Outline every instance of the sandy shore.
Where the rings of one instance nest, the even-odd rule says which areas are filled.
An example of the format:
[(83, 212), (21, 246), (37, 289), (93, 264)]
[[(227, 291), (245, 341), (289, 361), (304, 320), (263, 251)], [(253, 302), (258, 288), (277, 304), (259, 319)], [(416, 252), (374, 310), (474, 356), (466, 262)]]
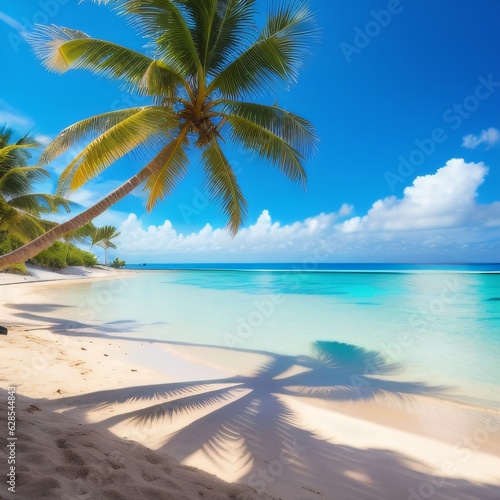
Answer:
[[(6, 430), (7, 389), (15, 385), (17, 393), (16, 492), (18, 498), (132, 499), (257, 498), (280, 498), (284, 500), (343, 499), (500, 499), (500, 416), (496, 411), (443, 400), (437, 393), (411, 391), (408, 385), (400, 385), (406, 395), (397, 394), (384, 380), (371, 380), (356, 398), (344, 379), (347, 372), (338, 374), (335, 383), (324, 386), (323, 366), (310, 359), (285, 357), (276, 354), (153, 341), (125, 334), (126, 325), (101, 325), (94, 321), (68, 320), (68, 312), (44, 301), (44, 292), (70, 293), (72, 275), (59, 276), (37, 269), (39, 283), (0, 274), (0, 323), (9, 327), (9, 334), (1, 337), (0, 398), (3, 426)], [(89, 273), (85, 279), (133, 278), (134, 274), (100, 270)], [(1, 471), (7, 470), (8, 447), (0, 452)], [(0, 498), (9, 498), (6, 481), (0, 487)], [(319, 397), (344, 391), (347, 397)]]

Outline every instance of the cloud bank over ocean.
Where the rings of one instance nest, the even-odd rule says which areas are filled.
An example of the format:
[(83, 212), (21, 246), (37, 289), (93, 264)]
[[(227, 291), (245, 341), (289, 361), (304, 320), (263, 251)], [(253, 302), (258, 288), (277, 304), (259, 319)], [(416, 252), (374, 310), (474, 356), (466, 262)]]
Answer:
[(366, 214), (355, 215), (355, 207), (345, 202), (336, 212), (319, 214), (285, 226), (274, 220), (268, 210), (264, 210), (255, 222), (244, 228), (233, 238), (222, 228), (215, 228), (207, 223), (200, 231), (187, 234), (180, 233), (168, 219), (161, 225), (145, 227), (133, 212), (120, 226), (122, 234), (118, 241), (120, 255), (130, 259), (147, 257), (149, 261), (192, 262), (210, 259), (217, 261), (295, 261), (305, 259), (321, 261), (378, 261), (383, 254), (385, 259), (401, 261), (415, 260), (430, 261), (444, 261), (450, 255), (459, 253), (466, 260), (469, 253), (481, 256), (486, 262), (498, 254), (500, 227), (500, 200), (485, 206), (476, 202), (479, 187), (484, 183), (489, 169), (482, 163), (468, 163), (461, 159), (451, 159), (434, 174), (416, 177), (412, 184), (405, 189), (402, 199), (393, 196), (375, 201)]

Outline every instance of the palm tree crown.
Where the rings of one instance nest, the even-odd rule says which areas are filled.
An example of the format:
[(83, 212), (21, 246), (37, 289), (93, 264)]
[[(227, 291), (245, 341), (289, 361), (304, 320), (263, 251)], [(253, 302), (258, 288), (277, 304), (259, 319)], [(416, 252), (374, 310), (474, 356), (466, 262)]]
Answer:
[(41, 216), (57, 212), (61, 206), (69, 212), (70, 203), (62, 197), (40, 193), (32, 193), (34, 183), (43, 180), (49, 176), (48, 172), (40, 167), (28, 166), (28, 161), (31, 157), (30, 149), (40, 147), (34, 140), (28, 137), (24, 137), (11, 144), (12, 131), (4, 127), (0, 131), (0, 232), (19, 242), (26, 242), (45, 232), (53, 224), (40, 218)]
[(108, 248), (116, 249), (116, 246), (111, 240), (119, 236), (122, 233), (114, 226), (103, 226), (99, 228), (96, 228), (94, 233), (91, 235), (92, 239), (92, 242), (91, 246), (99, 246), (105, 249), (105, 265), (107, 265), (108, 257)]
[(31, 248), (10, 258), (21, 258), (44, 246), (62, 232), (73, 230), (91, 220), (143, 183), (148, 196), (147, 205), (148, 211), (171, 193), (187, 172), (189, 147), (200, 148), (207, 190), (229, 218), (228, 228), (234, 235), (246, 214), (246, 202), (233, 170), (224, 152), (223, 142), (243, 146), (280, 169), (291, 180), (306, 185), (304, 163), (315, 150), (317, 138), (313, 126), (306, 120), (280, 107), (258, 103), (254, 100), (279, 86), (295, 82), (315, 32), (313, 15), (304, 2), (297, 0), (280, 3), (268, 16), (264, 27), (259, 31), (255, 28), (256, 0), (105, 0), (98, 3), (111, 3), (148, 41), (145, 54), (105, 41), (93, 38), (81, 31), (57, 26), (38, 27), (31, 39), (35, 51), (48, 69), (62, 73), (75, 68), (86, 69), (103, 76), (123, 82), (124, 88), (151, 98), (152, 104), (105, 113), (79, 122), (63, 130), (41, 156), (41, 165), (46, 165), (73, 145), (86, 141), (86, 145), (62, 173), (59, 183), (59, 193), (76, 189), (99, 174), (115, 161), (133, 151), (148, 158), (148, 164), (119, 188), (93, 207), (34, 242)]

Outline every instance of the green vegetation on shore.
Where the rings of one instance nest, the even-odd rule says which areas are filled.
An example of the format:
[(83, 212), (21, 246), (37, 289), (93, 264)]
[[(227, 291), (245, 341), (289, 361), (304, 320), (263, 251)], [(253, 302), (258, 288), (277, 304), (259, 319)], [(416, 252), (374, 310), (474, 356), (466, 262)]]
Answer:
[[(56, 242), (56, 243), (30, 260), (29, 262), (39, 265), (46, 268), (61, 269), (67, 266), (78, 266), (93, 267), (97, 264), (97, 260), (96, 256), (75, 246), (75, 245), (63, 242)], [(10, 252), (13, 248), (11, 240), (6, 239), (0, 243), (0, 255)], [(6, 270), (9, 272), (19, 274), (28, 274), (26, 267), (22, 264), (16, 264)]]
[[(12, 131), (5, 126), (0, 131), (0, 256), (11, 252), (58, 224), (45, 219), (41, 216), (57, 213), (63, 207), (68, 213), (73, 203), (60, 196), (33, 192), (36, 183), (50, 176), (44, 168), (28, 166), (28, 161), (31, 157), (31, 150), (39, 147), (38, 143), (27, 136), (20, 139), (16, 143), (11, 143)], [(67, 233), (62, 236), (63, 241), (56, 241), (53, 245), (32, 257), (30, 261), (43, 267), (59, 269), (68, 266), (81, 266), (92, 267), (97, 264), (96, 256), (75, 246), (73, 242), (83, 243), (91, 241), (92, 245), (97, 245), (106, 249), (105, 263), (107, 263), (107, 249), (117, 247), (111, 240), (120, 234), (115, 226), (105, 226), (98, 229), (90, 222), (78, 229)], [(23, 263), (16, 263), (7, 268), (8, 271), (20, 274), (29, 274)]]

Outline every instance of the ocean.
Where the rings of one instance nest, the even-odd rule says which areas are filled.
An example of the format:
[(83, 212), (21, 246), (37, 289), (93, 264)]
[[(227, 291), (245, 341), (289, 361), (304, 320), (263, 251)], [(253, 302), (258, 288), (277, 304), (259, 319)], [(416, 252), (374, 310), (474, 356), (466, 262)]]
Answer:
[(49, 298), (49, 302), (72, 307), (78, 321), (107, 325), (111, 334), (167, 341), (274, 353), (289, 356), (315, 356), (318, 343), (330, 343), (342, 357), (340, 346), (346, 344), (381, 356), (392, 369), (384, 376), (441, 387), (449, 399), (500, 409), (500, 264), (433, 265), (343, 264), (261, 264), (138, 265), (126, 267), (144, 271), (127, 280), (83, 282), (68, 286), (63, 305), (60, 296)]

